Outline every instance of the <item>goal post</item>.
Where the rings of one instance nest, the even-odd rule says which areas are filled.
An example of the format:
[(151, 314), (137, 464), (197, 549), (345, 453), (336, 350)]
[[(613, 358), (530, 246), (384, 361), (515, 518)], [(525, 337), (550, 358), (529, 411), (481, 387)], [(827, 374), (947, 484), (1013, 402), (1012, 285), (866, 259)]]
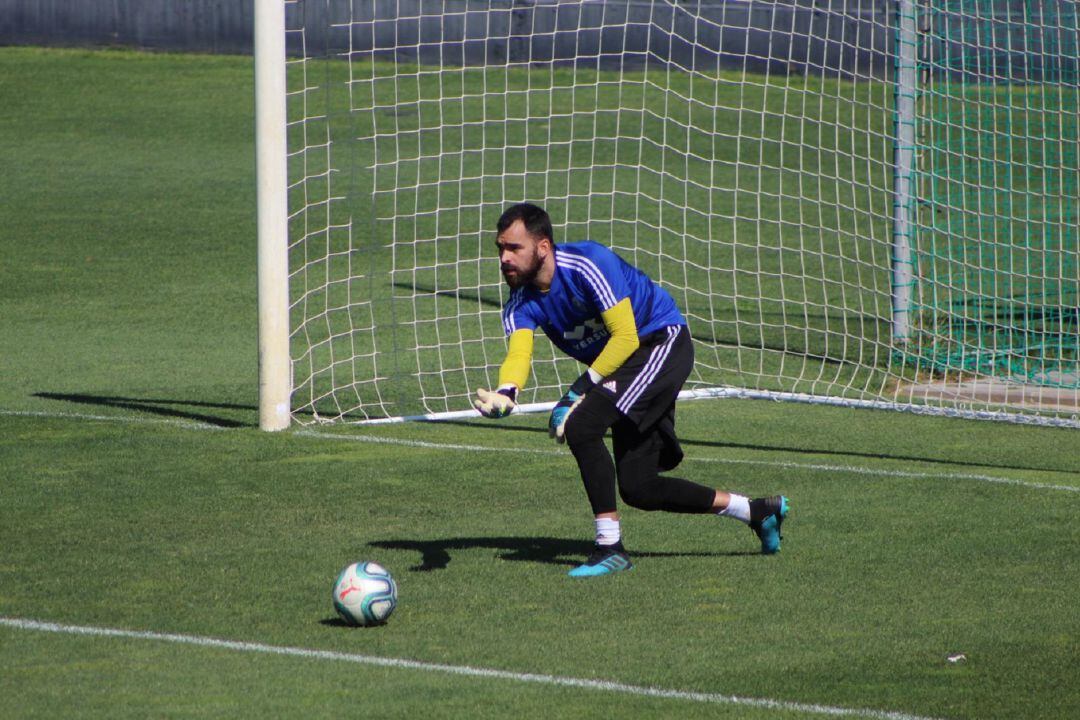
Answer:
[(287, 428), (290, 423), (291, 369), (289, 331), (288, 233), (286, 111), (285, 22), (284, 4), (279, 0), (256, 0), (254, 18), (256, 130), (258, 322), (259, 382), (259, 423), (262, 430), (275, 431)]
[(893, 245), (891, 262), (893, 282), (892, 291), (892, 338), (899, 348), (905, 347), (910, 336), (914, 272), (912, 250), (913, 222), (917, 200), (914, 185), (915, 180), (917, 71), (918, 37), (917, 31), (916, 0), (897, 0), (895, 20), (896, 29), (894, 51), (894, 119), (893, 210), (892, 231)]
[[(767, 398), (1080, 427), (1080, 236), (1078, 30), (1076, 2), (1051, 0), (256, 0), (256, 68), (259, 160), (260, 424), (269, 430), (295, 422), (386, 422), (406, 418), (469, 417), (474, 388), (495, 384), (506, 346), (499, 315), (507, 294), (493, 253), (493, 223), (512, 202), (533, 201), (550, 211), (559, 241), (596, 239), (640, 267), (672, 294), (688, 319), (697, 361), (684, 396)], [(550, 406), (582, 369), (540, 339), (522, 406), (536, 411)]]

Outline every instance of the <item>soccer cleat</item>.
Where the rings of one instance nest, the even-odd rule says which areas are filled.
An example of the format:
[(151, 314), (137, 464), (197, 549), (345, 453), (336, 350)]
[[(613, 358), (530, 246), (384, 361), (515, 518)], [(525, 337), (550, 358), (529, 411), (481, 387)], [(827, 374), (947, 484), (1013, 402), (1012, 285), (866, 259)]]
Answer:
[(780, 533), (782, 523), (788, 512), (789, 508), (787, 498), (783, 496), (771, 496), (764, 498), (758, 498), (750, 500), (750, 511), (751, 517), (750, 526), (760, 540), (763, 554), (774, 554), (779, 552), (782, 537)]
[(593, 577), (631, 569), (633, 565), (621, 542), (608, 546), (595, 545), (594, 549), (583, 564), (570, 570), (568, 574), (572, 577)]

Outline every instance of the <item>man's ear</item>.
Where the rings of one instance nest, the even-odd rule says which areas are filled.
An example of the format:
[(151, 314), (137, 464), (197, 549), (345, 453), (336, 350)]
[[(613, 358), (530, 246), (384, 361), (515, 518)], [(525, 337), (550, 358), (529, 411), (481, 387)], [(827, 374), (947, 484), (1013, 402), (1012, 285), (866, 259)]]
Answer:
[(543, 259), (552, 253), (553, 248), (553, 244), (549, 238), (545, 237), (538, 242), (537, 247), (538, 255)]

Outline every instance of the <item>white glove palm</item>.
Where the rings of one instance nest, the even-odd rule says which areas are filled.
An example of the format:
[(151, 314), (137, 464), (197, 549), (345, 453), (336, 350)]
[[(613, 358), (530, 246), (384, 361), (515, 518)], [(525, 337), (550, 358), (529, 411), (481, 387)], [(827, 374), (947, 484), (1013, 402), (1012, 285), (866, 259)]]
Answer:
[(483, 416), (490, 418), (501, 418), (509, 414), (517, 406), (515, 401), (517, 389), (514, 385), (504, 385), (493, 392), (482, 388), (477, 390), (473, 405)]

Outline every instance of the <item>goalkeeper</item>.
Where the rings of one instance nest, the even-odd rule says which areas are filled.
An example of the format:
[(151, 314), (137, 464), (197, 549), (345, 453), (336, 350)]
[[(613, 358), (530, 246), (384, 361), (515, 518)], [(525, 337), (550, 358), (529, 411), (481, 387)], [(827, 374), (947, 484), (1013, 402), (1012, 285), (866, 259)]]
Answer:
[[(549, 215), (541, 208), (524, 202), (507, 209), (498, 220), (496, 243), (502, 273), (512, 292), (501, 314), (510, 346), (495, 390), (479, 389), (473, 405), (486, 417), (503, 417), (514, 409), (517, 393), (525, 384), (530, 371), (535, 329), (540, 328), (559, 349), (588, 366), (553, 409), (549, 421), (549, 434), (569, 447), (576, 460), (595, 518), (596, 546), (585, 562), (568, 573), (573, 577), (590, 577), (628, 569), (633, 566), (623, 545), (616, 503), (616, 486), (624, 502), (643, 510), (724, 515), (747, 523), (759, 537), (763, 554), (773, 554), (780, 550), (780, 528), (789, 507), (783, 495), (752, 499), (657, 473), (675, 468), (684, 457), (674, 431), (676, 398), (693, 365), (693, 346), (686, 323), (671, 296), (643, 273), (602, 245), (587, 241), (556, 245)], [(603, 437), (611, 429), (614, 459), (608, 451)]]

